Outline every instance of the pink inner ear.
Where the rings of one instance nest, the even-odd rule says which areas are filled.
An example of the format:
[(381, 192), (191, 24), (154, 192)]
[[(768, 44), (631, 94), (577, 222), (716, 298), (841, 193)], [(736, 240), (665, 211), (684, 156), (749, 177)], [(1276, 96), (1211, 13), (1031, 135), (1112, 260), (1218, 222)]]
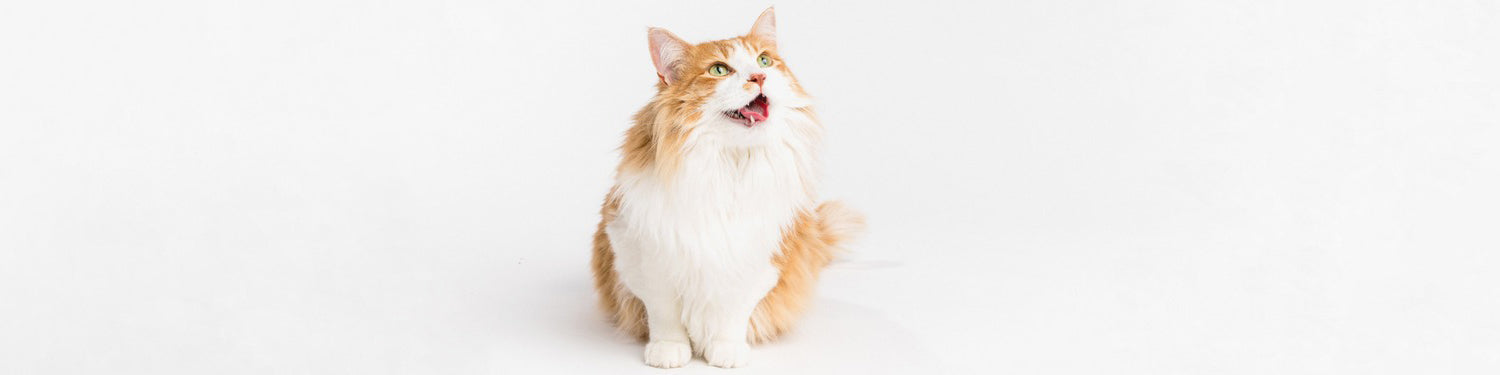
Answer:
[(683, 59), (687, 46), (685, 42), (663, 29), (651, 28), (648, 32), (648, 40), (653, 64), (656, 69), (659, 79), (668, 84), (675, 82), (674, 72), (675, 66)]
[(766, 9), (756, 20), (750, 33), (752, 35), (765, 40), (773, 44), (775, 43), (775, 24), (774, 7)]

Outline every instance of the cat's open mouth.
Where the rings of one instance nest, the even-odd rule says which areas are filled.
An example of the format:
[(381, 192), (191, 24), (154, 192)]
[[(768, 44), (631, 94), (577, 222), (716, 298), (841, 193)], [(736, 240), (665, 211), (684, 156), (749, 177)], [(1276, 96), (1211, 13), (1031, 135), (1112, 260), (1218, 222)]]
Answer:
[(768, 116), (768, 99), (763, 95), (759, 95), (743, 107), (736, 110), (726, 111), (725, 115), (730, 118), (739, 121), (744, 125), (748, 127), (753, 127), (758, 123), (766, 120)]

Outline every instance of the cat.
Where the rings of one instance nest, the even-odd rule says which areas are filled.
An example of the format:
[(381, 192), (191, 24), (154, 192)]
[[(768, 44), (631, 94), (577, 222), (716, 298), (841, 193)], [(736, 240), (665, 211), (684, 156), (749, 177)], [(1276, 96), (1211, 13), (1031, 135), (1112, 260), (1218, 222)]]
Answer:
[(863, 228), (864, 217), (834, 200), (817, 204), (818, 151), (823, 129), (810, 106), (810, 99), (777, 52), (774, 9), (766, 9), (747, 35), (694, 45), (661, 28), (648, 28), (649, 48), (657, 76), (657, 95), (634, 116), (634, 124), (626, 133), (614, 185), (605, 198), (593, 248), (592, 269), (601, 305), (623, 332), (648, 340), (643, 355), (647, 365), (662, 368), (681, 367), (697, 352), (712, 366), (729, 368), (747, 365), (751, 343), (765, 342), (788, 330), (808, 303), (820, 271), (832, 260), (840, 245)]

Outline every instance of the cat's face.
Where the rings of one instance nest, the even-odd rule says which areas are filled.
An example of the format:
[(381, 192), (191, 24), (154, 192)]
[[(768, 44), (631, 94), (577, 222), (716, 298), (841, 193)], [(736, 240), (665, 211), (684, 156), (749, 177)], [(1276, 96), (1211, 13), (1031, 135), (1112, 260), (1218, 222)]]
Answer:
[(661, 93), (658, 99), (668, 99), (663, 105), (676, 107), (665, 109), (685, 115), (693, 130), (700, 137), (711, 137), (730, 144), (752, 144), (765, 141), (768, 127), (781, 126), (790, 111), (808, 107), (809, 100), (776, 50), (773, 12), (768, 9), (756, 22), (750, 33), (745, 36), (693, 45), (684, 42), (665, 30), (653, 28), (648, 31), (653, 60), (660, 82)]

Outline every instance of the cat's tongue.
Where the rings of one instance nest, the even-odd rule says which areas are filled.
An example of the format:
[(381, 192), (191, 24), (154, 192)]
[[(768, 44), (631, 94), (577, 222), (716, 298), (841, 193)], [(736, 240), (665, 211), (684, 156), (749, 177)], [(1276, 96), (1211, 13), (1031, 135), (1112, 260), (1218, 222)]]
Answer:
[(749, 122), (752, 124), (766, 120), (767, 116), (767, 102), (765, 96), (759, 96), (744, 107), (738, 110), (738, 113), (751, 121)]
[(753, 122), (757, 122), (764, 121), (767, 117), (761, 112), (757, 112), (747, 107), (739, 110), (740, 114)]

